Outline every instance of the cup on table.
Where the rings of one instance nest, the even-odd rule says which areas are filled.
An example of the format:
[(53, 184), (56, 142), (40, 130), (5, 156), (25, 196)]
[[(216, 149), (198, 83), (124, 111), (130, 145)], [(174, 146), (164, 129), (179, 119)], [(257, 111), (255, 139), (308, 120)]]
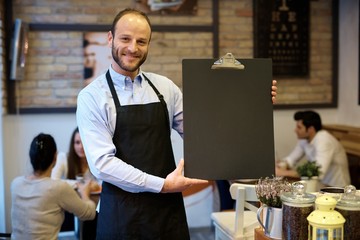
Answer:
[(77, 182), (82, 183), (84, 183), (85, 182), (84, 175), (81, 173), (77, 174), (76, 173), (76, 178)]
[(287, 162), (283, 160), (279, 160), (276, 162), (276, 166), (279, 168), (284, 170), (287, 169)]

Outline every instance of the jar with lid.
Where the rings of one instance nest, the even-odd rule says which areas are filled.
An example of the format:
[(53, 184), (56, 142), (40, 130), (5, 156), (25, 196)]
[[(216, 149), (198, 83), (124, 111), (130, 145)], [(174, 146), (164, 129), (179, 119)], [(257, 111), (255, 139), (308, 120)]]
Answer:
[(300, 181), (292, 183), (291, 192), (286, 192), (281, 195), (283, 216), (282, 221), (282, 239), (293, 240), (308, 240), (308, 224), (307, 217), (314, 209), (314, 204), (317, 196), (306, 192), (306, 183)]
[(342, 196), (338, 202), (337, 201), (336, 210), (345, 218), (344, 231), (344, 239), (349, 240), (360, 239), (360, 197), (356, 193), (356, 189), (353, 185), (345, 186), (344, 192)]

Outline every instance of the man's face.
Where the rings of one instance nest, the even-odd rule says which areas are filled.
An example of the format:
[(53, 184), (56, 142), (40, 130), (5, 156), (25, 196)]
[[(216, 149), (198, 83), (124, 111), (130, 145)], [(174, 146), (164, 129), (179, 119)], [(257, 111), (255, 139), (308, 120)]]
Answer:
[(108, 35), (109, 45), (111, 46), (112, 50), (113, 63), (117, 63), (112, 65), (114, 69), (124, 75), (129, 76), (135, 76), (138, 72), (139, 67), (145, 62), (147, 56), (151, 34), (151, 30), (149, 25), (146, 20), (142, 17), (134, 14), (128, 14), (124, 16), (117, 22), (115, 32), (113, 37), (110, 31)]
[(296, 124), (295, 131), (297, 135), (298, 139), (308, 139), (309, 137), (309, 133), (307, 128), (303, 125), (303, 121), (302, 120), (298, 120), (297, 122), (296, 120)]

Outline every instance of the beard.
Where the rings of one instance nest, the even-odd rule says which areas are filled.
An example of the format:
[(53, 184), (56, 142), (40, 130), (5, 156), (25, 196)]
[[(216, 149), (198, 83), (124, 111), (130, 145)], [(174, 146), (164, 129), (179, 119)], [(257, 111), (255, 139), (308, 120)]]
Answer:
[(116, 49), (114, 45), (114, 40), (112, 43), (112, 56), (114, 60), (122, 70), (129, 72), (133, 72), (137, 71), (140, 67), (145, 61), (147, 57), (147, 52), (143, 54), (143, 55), (138, 61), (135, 65), (130, 65), (125, 63), (121, 58), (122, 53), (120, 50)]

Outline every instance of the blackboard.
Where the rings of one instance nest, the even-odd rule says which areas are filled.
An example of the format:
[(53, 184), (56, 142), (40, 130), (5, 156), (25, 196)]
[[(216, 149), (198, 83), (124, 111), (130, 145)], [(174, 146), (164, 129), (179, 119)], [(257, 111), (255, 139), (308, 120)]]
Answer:
[(272, 59), (237, 59), (246, 67), (242, 70), (228, 69), (210, 69), (216, 59), (184, 59), (182, 63), (183, 73), (184, 148), (184, 157), (185, 163), (184, 176), (212, 180), (253, 179), (274, 175), (275, 169), (273, 118), (273, 105), (271, 99), (272, 71)]

